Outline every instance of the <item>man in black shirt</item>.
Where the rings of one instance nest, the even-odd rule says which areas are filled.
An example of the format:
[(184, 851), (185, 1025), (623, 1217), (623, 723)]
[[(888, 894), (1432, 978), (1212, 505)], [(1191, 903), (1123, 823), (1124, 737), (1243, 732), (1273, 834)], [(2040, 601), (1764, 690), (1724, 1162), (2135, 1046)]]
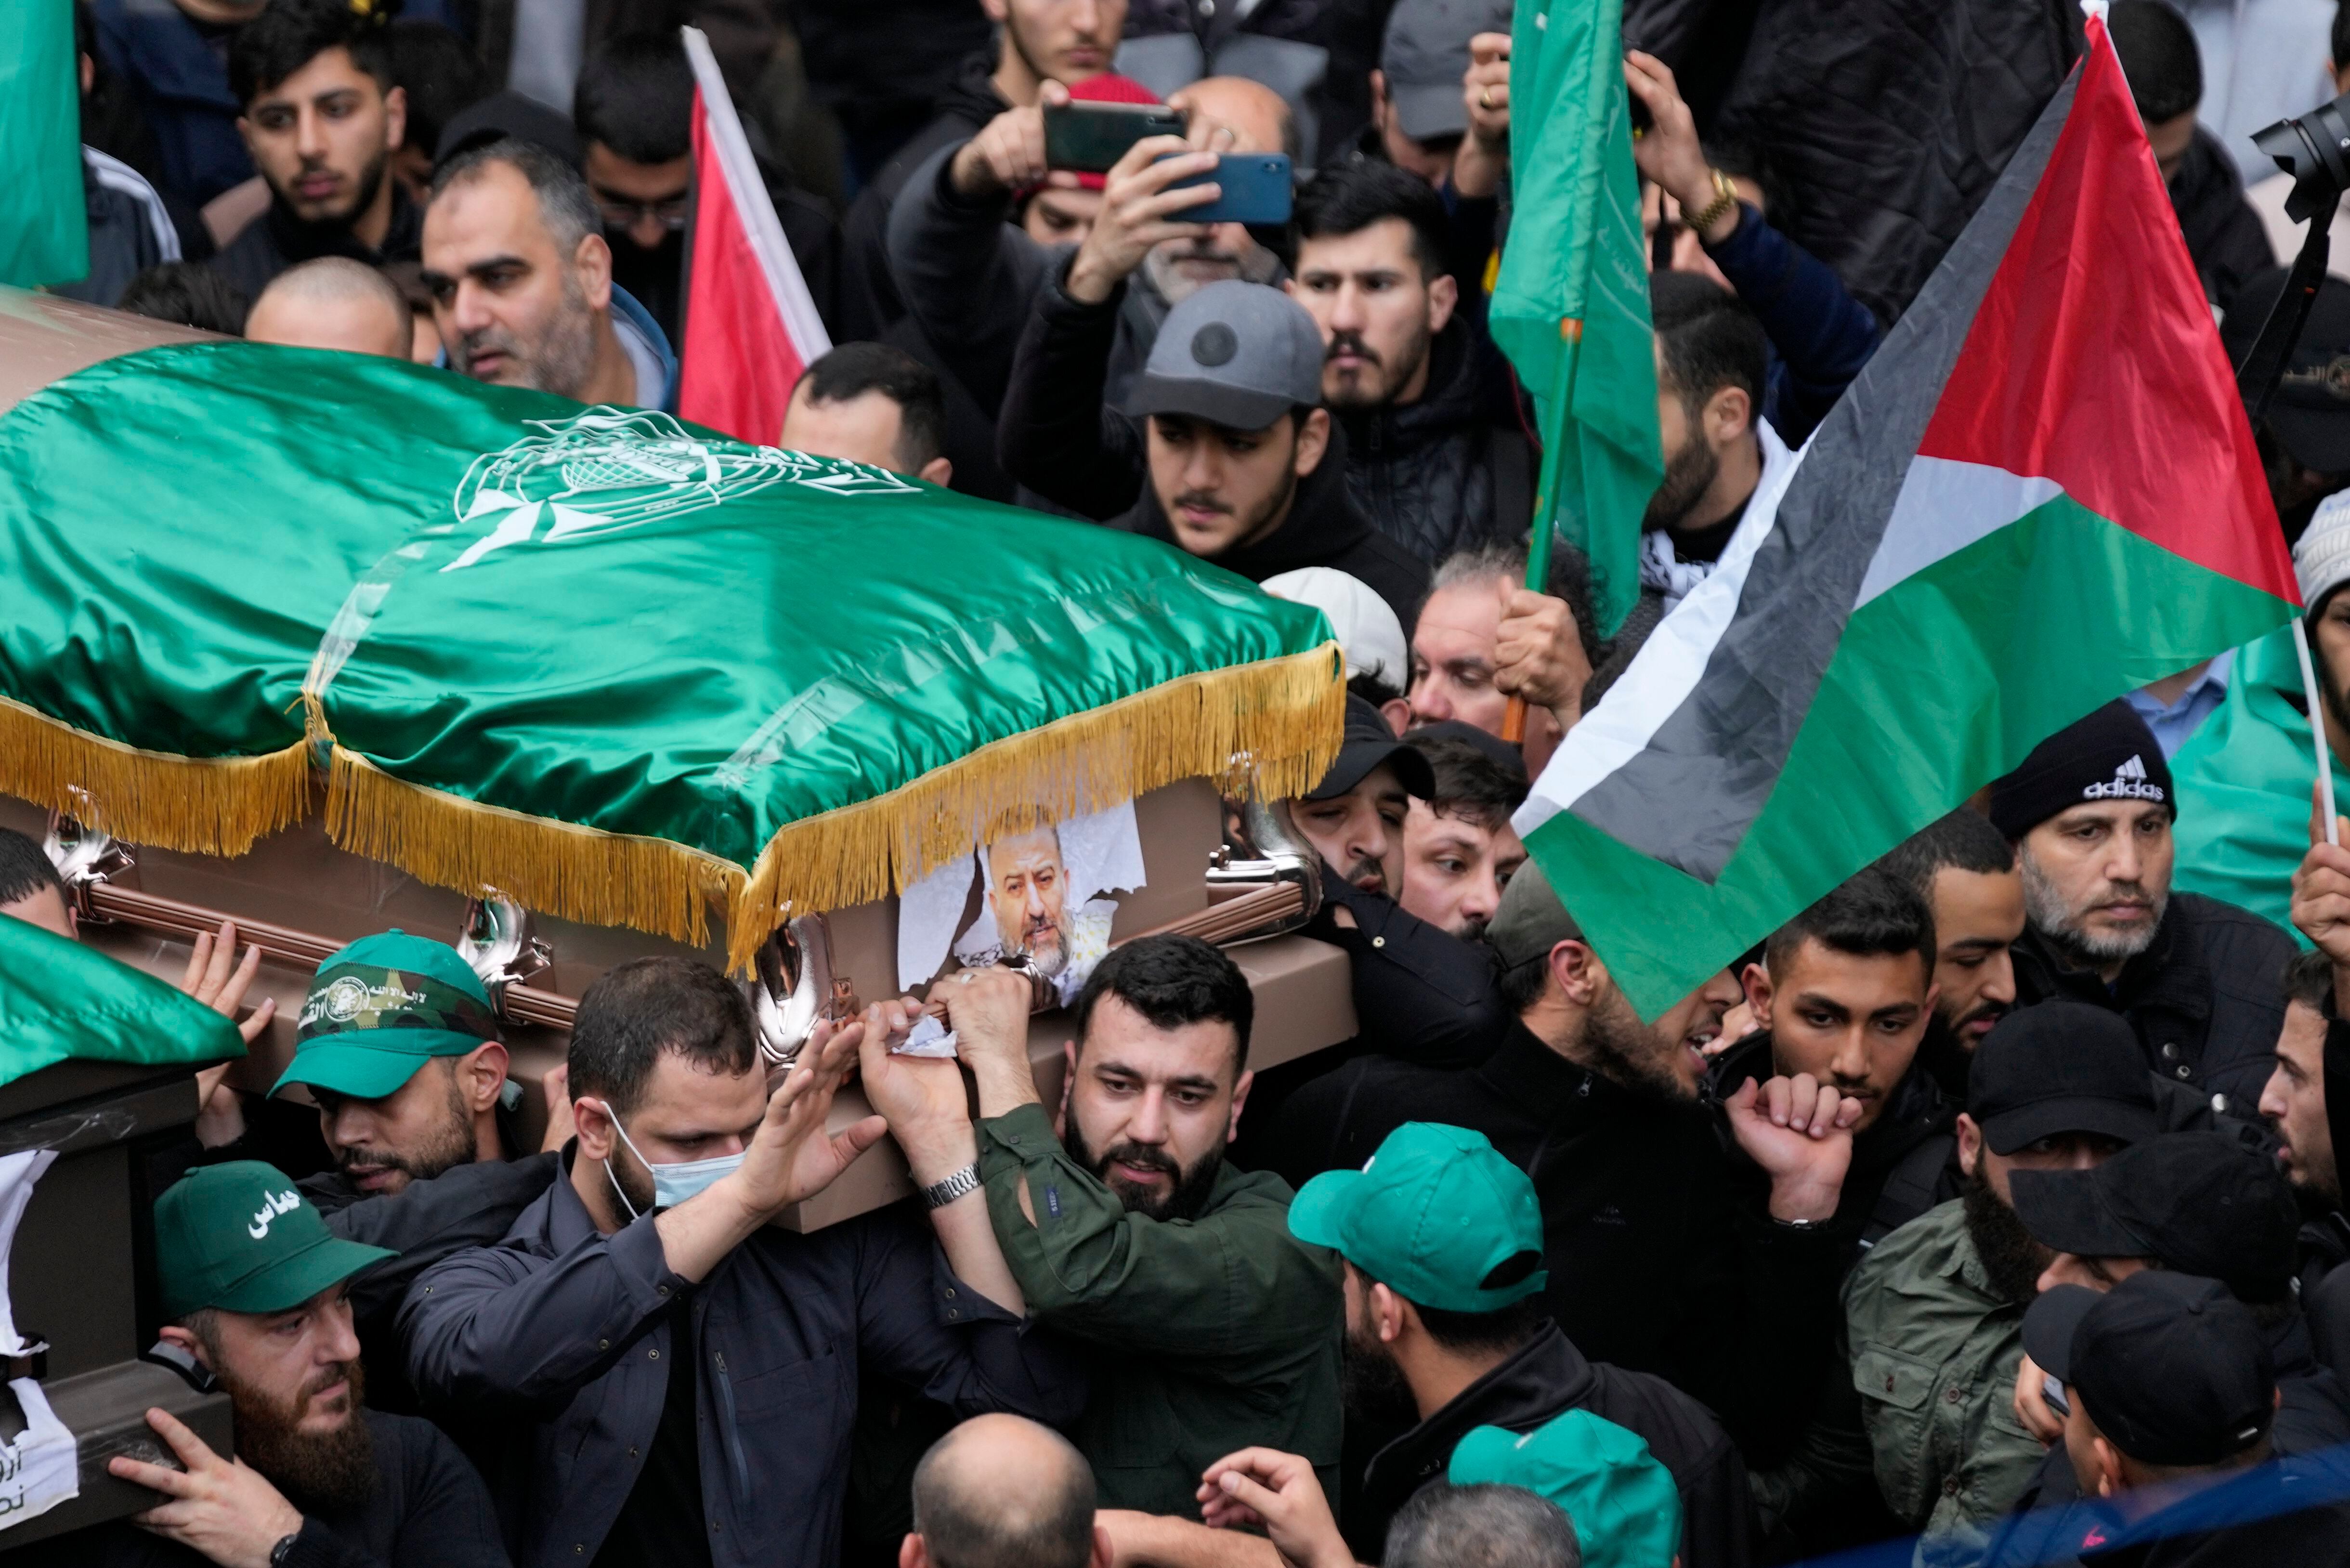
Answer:
[(162, 1193), (155, 1208), (156, 1272), (165, 1314), (164, 1345), (230, 1394), (235, 1423), (234, 1463), (163, 1411), (150, 1411), (149, 1422), (185, 1468), (176, 1469), (120, 1455), (108, 1461), (110, 1474), (162, 1494), (157, 1505), (123, 1523), (58, 1540), (57, 1563), (167, 1568), (208, 1562), (228, 1568), (506, 1568), (490, 1499), (479, 1477), (446, 1437), (427, 1421), (361, 1408), (363, 1376), (348, 1295), (350, 1279), (394, 1254), (336, 1238), (288, 1179), (260, 1162), (236, 1161), (198, 1168)]
[(228, 61), (231, 88), (243, 110), (237, 125), (256, 166), (271, 189), (271, 205), (208, 264), (251, 300), (288, 266), (319, 256), (340, 255), (372, 265), (418, 259), (421, 216), (389, 171), (405, 131), (405, 94), (393, 81), (391, 56), (379, 20), (340, 0), (274, 0), (234, 38)]

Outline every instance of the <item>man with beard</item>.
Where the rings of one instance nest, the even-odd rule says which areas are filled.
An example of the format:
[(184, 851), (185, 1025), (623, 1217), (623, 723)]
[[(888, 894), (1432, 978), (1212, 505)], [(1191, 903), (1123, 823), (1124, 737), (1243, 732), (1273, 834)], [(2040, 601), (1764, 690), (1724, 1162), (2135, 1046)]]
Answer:
[(1323, 400), (1347, 431), (1349, 488), (1377, 529), (1432, 566), (1464, 547), (1524, 537), (1532, 504), (1532, 457), (1510, 399), (1507, 368), (1461, 288), (1446, 253), (1448, 220), (1443, 201), (1427, 182), (1389, 163), (1362, 160), (1325, 169), (1299, 192), (1295, 204), (1296, 263), (1286, 289), (1313, 314), (1326, 341)]
[(984, 853), (987, 905), (997, 932), (999, 959), (1016, 957), (1030, 972), (1052, 982), (1062, 1003), (1073, 1000), (1091, 967), (1107, 951), (1115, 901), (1096, 898), (1071, 909), (1068, 901), (1067, 875), (1056, 830), (1049, 824), (1027, 833), (1004, 836), (989, 843)]
[[(1151, 244), (1192, 234), (1212, 244), (1205, 227), (1175, 221), (1213, 184), (1164, 192), (1169, 179), (1212, 170), (1214, 160), (1168, 137), (1144, 139), (1112, 172), (1109, 202), (1062, 285), (1047, 285), (1028, 318), (999, 424), (1000, 453), (1011, 475), (1080, 514), (1160, 540), (1254, 582), (1305, 566), (1330, 566), (1363, 580), (1408, 625), (1429, 580), (1426, 566), (1371, 527), (1346, 486), (1344, 440), (1321, 405), (1323, 344), (1311, 317), (1294, 300), (1262, 284), (1227, 279), (1199, 287), (1169, 311), (1123, 408), (1107, 400), (1106, 380), (1124, 278)], [(1087, 272), (1090, 249), (1109, 231), (1123, 235), (1116, 273)]]
[[(618, 36), (596, 51), (580, 68), (572, 117), (583, 151), (583, 171), (611, 249), (613, 281), (641, 304), (673, 344), (679, 339), (685, 290), (682, 270), (691, 192), (693, 77), (679, 32), (674, 28)], [(760, 172), (787, 244), (827, 330), (837, 326), (837, 230), (825, 208), (761, 161)]]
[(1958, 1158), (1964, 1180), (1962, 1194), (1892, 1233), (1866, 1253), (1845, 1286), (1844, 1306), (1855, 1389), (1878, 1491), (1903, 1530), (1939, 1535), (1987, 1529), (2016, 1501), (2042, 1461), (2042, 1446), (2016, 1421), (2008, 1399), (2022, 1355), (2021, 1324), (2051, 1255), (2029, 1235), (2012, 1207), (2011, 1176), (2020, 1170), (2086, 1168), (2157, 1133), (2154, 1085), (2126, 1023), (2104, 1010), (2059, 1000), (2012, 1013), (1988, 1033), (1975, 1052), (1966, 1111), (1958, 1117)]
[(1371, 1456), (1345, 1515), (1347, 1538), (1363, 1562), (1378, 1561), (1392, 1517), (1423, 1486), (1442, 1480), (1455, 1445), (1479, 1426), (1529, 1433), (1569, 1410), (1583, 1409), (1636, 1433), (1673, 1478), (1684, 1516), (1679, 1559), (1685, 1568), (1715, 1568), (1749, 1560), (1749, 1508), (1742, 1464), (1722, 1427), (1700, 1403), (1659, 1377), (1594, 1362), (1541, 1308), (1549, 1271), (1584, 1268), (1575, 1257), (1550, 1251), (1533, 1181), (1475, 1131), (1416, 1120), (1388, 1134), (1362, 1169), (1326, 1172), (1301, 1189), (1289, 1212), (1293, 1234), (1339, 1253), (1345, 1268), (1345, 1390), (1348, 1415), (1377, 1429), (1405, 1428)]
[(2025, 928), (2024, 898), (2013, 845), (1981, 814), (1964, 806), (1924, 828), (1884, 857), (1879, 865), (1915, 888), (1929, 907), (1938, 944), (1933, 971), (1934, 1014), (1919, 1049), (1919, 1060), (1949, 1098), (1963, 1104), (1967, 1095), (1969, 1061), (1983, 1039), (2015, 1005), (2016, 991), (2011, 949)]
[(2337, 1019), (2346, 971), (2350, 972), (2350, 851), (2321, 842), (2313, 846), (2294, 882), (2293, 920), (2317, 951), (2297, 956), (2284, 978), (2289, 1004), (2276, 1049), (2276, 1067), (2263, 1091), (2259, 1109), (2280, 1139), (2279, 1158), (2300, 1197), (2306, 1220), (2302, 1232), (2300, 1286), (2319, 1357), (2340, 1372), (2350, 1367), (2350, 1217), (2345, 1211), (2339, 1150), (2350, 1145), (2350, 1027)]
[(1463, 941), (1478, 941), (1495, 913), (1509, 880), (1528, 857), (1510, 816), (1524, 800), (1528, 787), (1523, 763), (1506, 743), (1456, 720), (1410, 732), (1403, 739), (1429, 761), (1432, 786), (1428, 799), (1410, 802), (1404, 828), (1404, 871), (1398, 900), (1404, 909)]
[(352, 1285), (348, 1298), (380, 1407), (413, 1409), (393, 1320), (408, 1285), (431, 1266), (463, 1249), (493, 1244), (555, 1179), (555, 1158), (515, 1147), (501, 1117), (519, 1098), (488, 992), (480, 978), (450, 946), (394, 929), (353, 943), (321, 962), (298, 1017), (296, 1054), (271, 1095), (300, 1085), (318, 1108), (318, 1128), (337, 1169), (304, 1179), (297, 1188), (339, 1238), (390, 1250), (395, 1259)]
[[(524, 1473), (507, 1521), (531, 1563), (729, 1568), (837, 1561), (860, 1366), (968, 1416), (1003, 1409), (1055, 1425), (1075, 1418), (1083, 1389), (1064, 1347), (1030, 1329), (981, 1199), (962, 1081), (951, 1062), (892, 1055), (886, 1047), (919, 1003), (875, 1004), (860, 1021), (821, 1024), (772, 1089), (743, 992), (706, 963), (650, 957), (608, 970), (581, 994), (567, 1065), (577, 1136), (563, 1151), (564, 1174), (497, 1244), (446, 1259), (409, 1293), (400, 1323), (414, 1381), (435, 1410), (469, 1422), (511, 1421), (511, 1451)], [(776, 1224), (882, 1137), (888, 1117), (929, 1213), (927, 1223), (908, 1202), (803, 1232)], [(878, 1114), (826, 1133), (837, 1089), (853, 1064)]]
[[(1223, 1159), (1252, 1085), (1246, 1058), (1254, 1002), (1245, 977), (1226, 955), (1195, 938), (1157, 935), (1114, 949), (1096, 969), (1076, 1002), (1057, 1117), (1042, 1103), (1029, 1057), (1030, 983), (1006, 970), (967, 970), (935, 988), (977, 1088), (978, 1179), (1003, 1254), (1036, 1321), (1086, 1345), (1097, 1368), (1092, 1397), (1073, 1436), (1095, 1470), (1103, 1507), (1196, 1517), (1195, 1491), (1206, 1466), (1226, 1454), (1256, 1445), (1306, 1456), (1331, 1489), (1339, 1456), (1338, 1272), (1332, 1258), (1291, 1238), (1285, 1222), (1292, 1189), (1274, 1175), (1243, 1173)], [(964, 1115), (959, 1078), (938, 1115)]]
[(230, 1568), (287, 1564), (365, 1568), (392, 1565), (505, 1568), (495, 1514), (479, 1475), (431, 1422), (361, 1407), (364, 1381), (348, 1293), (351, 1280), (392, 1254), (337, 1238), (284, 1175), (265, 1164), (242, 1161), (200, 1168), (163, 1192), (154, 1206), (155, 1263), (168, 1351), (224, 1388), (233, 1401), (234, 1453), (224, 1458), (163, 1410), (149, 1410), (147, 1421), (178, 1460), (177, 1468), (121, 1455), (108, 1460), (109, 1474), (161, 1494), (161, 1503), (120, 1523), (58, 1543), (76, 1563), (162, 1568), (208, 1562)]
[(2276, 985), (2294, 948), (2287, 934), (2255, 915), (2213, 898), (2172, 890), (2174, 799), (2170, 771), (2145, 722), (2127, 703), (2116, 700), (2041, 742), (2014, 772), (1991, 785), (1990, 817), (2019, 850), (2029, 928), (2012, 950), (2019, 1003), (2061, 995), (2116, 1010), (2131, 1023), (2152, 1070), (2212, 1096), (2215, 1107), (2250, 1111), (2269, 1075), (2284, 1009)]
[(389, 173), (391, 156), (402, 145), (407, 101), (394, 83), (390, 53), (379, 16), (338, 0), (272, 0), (258, 16), (237, 31), (228, 57), (231, 89), (243, 109), (237, 128), (271, 194), (270, 207), (207, 264), (249, 299), (257, 298), (270, 281), (292, 265), (321, 256), (342, 256), (370, 265), (417, 259), (420, 223), (416, 209)]
[(448, 367), (478, 380), (551, 391), (590, 404), (673, 410), (679, 367), (666, 337), (643, 307), (613, 281), (613, 255), (586, 182), (577, 171), (535, 143), (509, 137), (457, 153), (436, 172), (423, 226), (421, 281), (431, 296)]
[(1514, 875), (1486, 937), (1501, 964), (1501, 998), (1517, 1020), (1481, 1066), (1445, 1072), (1372, 1056), (1298, 1090), (1283, 1116), (1280, 1168), (1295, 1181), (1326, 1170), (1359, 1168), (1390, 1132), (1409, 1120), (1435, 1120), (1482, 1133), (1505, 1158), (1530, 1174), (1541, 1201), (1545, 1255), (1556, 1260), (1540, 1304), (1594, 1358), (1664, 1376), (1718, 1412), (1752, 1464), (1776, 1462), (1801, 1427), (1831, 1355), (1834, 1299), (1850, 1242), (1835, 1218), (1853, 1146), (1850, 1127), (1863, 1106), (1810, 1075), (1747, 1082), (1719, 1112), (1736, 1147), (1768, 1179), (1759, 1200), (1741, 1182), (1700, 1095), (1709, 1044), (1741, 992), (1726, 971), (1648, 1023), (1641, 1021), (1534, 861)]

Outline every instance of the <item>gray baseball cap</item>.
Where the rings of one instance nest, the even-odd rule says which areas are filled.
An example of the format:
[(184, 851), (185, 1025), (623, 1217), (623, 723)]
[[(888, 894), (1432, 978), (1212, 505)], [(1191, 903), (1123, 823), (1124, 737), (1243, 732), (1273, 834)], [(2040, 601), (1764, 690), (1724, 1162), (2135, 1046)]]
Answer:
[(1530, 858), (1513, 873), (1484, 936), (1507, 970), (1544, 958), (1561, 941), (1584, 940), (1584, 933), (1535, 861)]
[(1142, 374), (1128, 395), (1125, 411), (1134, 415), (1185, 414), (1236, 431), (1263, 431), (1292, 408), (1319, 404), (1325, 350), (1319, 330), (1306, 309), (1278, 288), (1227, 279), (1204, 286), (1172, 308), (1159, 327)]
[(1379, 62), (1401, 130), (1416, 141), (1465, 133), (1468, 124), (1462, 83), (1471, 63), (1470, 40), (1481, 32), (1510, 33), (1513, 20), (1513, 0), (1399, 0), (1388, 19)]

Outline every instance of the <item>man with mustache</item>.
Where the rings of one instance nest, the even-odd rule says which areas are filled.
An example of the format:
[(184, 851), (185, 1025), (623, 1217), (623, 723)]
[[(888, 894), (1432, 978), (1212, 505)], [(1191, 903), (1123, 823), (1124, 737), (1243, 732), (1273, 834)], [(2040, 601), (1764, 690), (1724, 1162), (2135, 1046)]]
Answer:
[(2172, 888), (2176, 804), (2170, 770), (2144, 720), (2117, 700), (2039, 743), (2016, 770), (1991, 786), (1990, 819), (2018, 847), (2029, 927), (2012, 950), (2019, 1004), (2061, 995), (2114, 1010), (2132, 1023), (2150, 1069), (2247, 1114), (2257, 1103), (2272, 1067), (2284, 1009), (2277, 985), (2294, 947), (2282, 929), (2232, 904)]
[(420, 215), (389, 171), (391, 159), (403, 143), (406, 95), (394, 82), (390, 53), (379, 18), (337, 0), (273, 0), (236, 34), (229, 50), (229, 86), (242, 110), (236, 127), (270, 191), (270, 206), (208, 264), (248, 299), (256, 299), (271, 280), (294, 264), (323, 256), (342, 256), (371, 265), (417, 259)]
[(165, 1568), (204, 1562), (237, 1568), (260, 1565), (432, 1563), (459, 1568), (506, 1568), (494, 1512), (484, 1482), (448, 1438), (428, 1421), (362, 1407), (364, 1381), (349, 1294), (353, 1282), (393, 1255), (336, 1237), (287, 1179), (268, 1165), (244, 1160), (198, 1168), (164, 1191), (154, 1205), (155, 1266), (166, 1324), (158, 1351), (225, 1390), (234, 1405), (234, 1451), (224, 1457), (163, 1410), (149, 1410), (147, 1422), (179, 1462), (176, 1468), (120, 1455), (107, 1461), (109, 1474), (159, 1493), (156, 1504), (129, 1521), (59, 1543), (76, 1563)]
[(1748, 964), (1742, 979), (1759, 1028), (1721, 1053), (1708, 1075), (1712, 1097), (1726, 1104), (1750, 1079), (1808, 1075), (1860, 1107), (1853, 1121), (1853, 1160), (1842, 1185), (1838, 1213), (1847, 1235), (1861, 1248), (1933, 1206), (1949, 1150), (1955, 1111), (1915, 1059), (1932, 1014), (1935, 929), (1929, 911), (1910, 885), (1877, 867), (1863, 869), (1774, 932), (1765, 943), (1762, 962)]
[(1063, 1003), (1073, 1000), (1094, 964), (1107, 950), (1116, 904), (1109, 899), (1094, 899), (1071, 907), (1068, 898), (1068, 875), (1056, 830), (1049, 824), (1029, 832), (998, 838), (987, 846), (984, 854), (987, 903), (998, 934), (999, 957), (1021, 957), (1031, 972), (1053, 982)]
[(674, 410), (678, 364), (664, 334), (641, 305), (614, 282), (614, 257), (588, 185), (577, 171), (536, 143), (509, 137), (457, 153), (436, 172), (423, 225), (421, 281), (429, 292), (449, 368), (477, 380), (555, 392), (590, 404)]
[[(1378, 529), (1432, 566), (1461, 548), (1524, 536), (1532, 503), (1531, 453), (1507, 401), (1507, 368), (1484, 331), (1475, 302), (1462, 299), (1445, 203), (1427, 182), (1390, 163), (1364, 160), (1326, 167), (1297, 195), (1297, 260), (1287, 290), (1313, 314), (1325, 339), (1324, 400), (1347, 432), (1349, 487)], [(1460, 258), (1461, 265), (1482, 265), (1482, 253)]]
[[(1708, 1045), (1741, 993), (1726, 970), (1649, 1022), (1642, 1021), (1541, 870), (1531, 860), (1513, 875), (1485, 939), (1498, 956), (1500, 999), (1516, 1019), (1481, 1066), (1446, 1071), (1375, 1056), (1351, 1063), (1296, 1092), (1282, 1117), (1278, 1168), (1295, 1183), (1325, 1170), (1359, 1168), (1389, 1133), (1408, 1121), (1433, 1120), (1482, 1133), (1505, 1158), (1530, 1174), (1541, 1202), (1544, 1256), (1558, 1260), (1540, 1303), (1588, 1357), (1666, 1376), (1718, 1413), (1752, 1464), (1775, 1462), (1800, 1429), (1830, 1362), (1835, 1293), (1851, 1242), (1835, 1218), (1861, 1105), (1809, 1074), (1747, 1082), (1724, 1107), (1701, 1102)], [(1760, 1198), (1742, 1186), (1719, 1128), (1769, 1180)]]
[(2025, 927), (2023, 893), (2013, 845), (1980, 813), (1962, 807), (1924, 828), (1885, 857), (1880, 865), (1915, 887), (1931, 911), (1938, 946), (1932, 975), (1936, 994), (1933, 1017), (1919, 1050), (1919, 1059), (1948, 1096), (1962, 1103), (1966, 1096), (1968, 1064), (1977, 1046), (2015, 1005), (2016, 991), (2011, 949)]
[(487, 990), (455, 949), (395, 929), (355, 941), (322, 961), (300, 1012), (295, 1057), (271, 1092), (275, 1096), (299, 1084), (318, 1108), (318, 1127), (337, 1168), (296, 1184), (335, 1235), (397, 1255), (351, 1288), (349, 1299), (378, 1407), (414, 1409), (392, 1319), (410, 1282), (430, 1266), (463, 1249), (494, 1243), (555, 1179), (555, 1158), (518, 1148), (504, 1116), (520, 1098)]
[[(1289, 1186), (1268, 1173), (1243, 1173), (1223, 1158), (1253, 1084), (1246, 1059), (1254, 1003), (1246, 978), (1228, 956), (1196, 938), (1155, 935), (1117, 947), (1097, 965), (1076, 1002), (1056, 1112), (1044, 1104), (1030, 1064), (1030, 982), (1007, 970), (966, 970), (934, 987), (977, 1087), (979, 1168), (996, 1236), (1035, 1320), (1088, 1348), (1096, 1366), (1092, 1401), (1071, 1435), (1094, 1469), (1103, 1507), (1197, 1518), (1194, 1492), (1208, 1464), (1243, 1447), (1263, 1446), (1305, 1456), (1334, 1489), (1339, 1455), (1338, 1275), (1335, 1259), (1288, 1234)], [(941, 1118), (965, 1114), (960, 1091), (937, 1105)]]
[(1963, 1193), (1879, 1241), (1854, 1270), (1843, 1294), (1860, 1416), (1878, 1490), (1902, 1529), (1937, 1534), (1989, 1528), (2020, 1496), (2042, 1461), (2042, 1448), (2013, 1418), (2007, 1399), (2022, 1354), (2021, 1324), (2052, 1255), (2028, 1233), (2012, 1208), (2011, 1174), (2019, 1170), (2087, 1168), (2158, 1132), (2155, 1086), (2126, 1024), (2105, 1010), (2060, 1000), (2014, 1012), (1991, 1030), (1975, 1051), (1966, 1109), (1956, 1121)]

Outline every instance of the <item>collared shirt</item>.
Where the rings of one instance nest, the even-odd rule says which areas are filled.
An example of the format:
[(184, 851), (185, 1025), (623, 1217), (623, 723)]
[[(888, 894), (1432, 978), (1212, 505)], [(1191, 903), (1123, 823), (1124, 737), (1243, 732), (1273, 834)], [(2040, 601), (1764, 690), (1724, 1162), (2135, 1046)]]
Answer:
[(2126, 701), (2152, 731), (2167, 759), (2172, 758), (2225, 699), (2236, 650), (2230, 649), (2214, 657), (2177, 701), (2166, 706), (2148, 688), (2129, 691)]

